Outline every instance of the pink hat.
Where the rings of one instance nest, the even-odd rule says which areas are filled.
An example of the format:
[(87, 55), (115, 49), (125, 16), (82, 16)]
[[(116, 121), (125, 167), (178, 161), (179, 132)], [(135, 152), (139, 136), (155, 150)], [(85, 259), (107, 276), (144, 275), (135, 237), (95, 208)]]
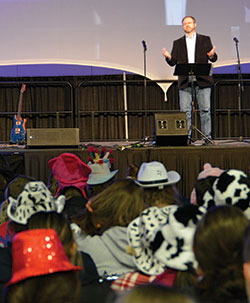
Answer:
[(64, 250), (64, 248), (55, 230), (51, 229), (36, 229), (20, 232), (14, 236), (12, 244), (12, 254), (13, 258), (12, 271), (12, 279), (5, 285), (6, 287), (32, 277), (50, 274), (57, 272), (66, 271), (81, 270), (82, 268), (78, 266), (73, 266), (70, 262)]
[(65, 187), (74, 186), (81, 190), (85, 198), (87, 198), (84, 188), (85, 189), (91, 169), (88, 165), (81, 161), (79, 157), (74, 154), (70, 153), (62, 153), (57, 157), (49, 160), (48, 165), (51, 169), (54, 176), (57, 180), (59, 185), (59, 189), (58, 192)]

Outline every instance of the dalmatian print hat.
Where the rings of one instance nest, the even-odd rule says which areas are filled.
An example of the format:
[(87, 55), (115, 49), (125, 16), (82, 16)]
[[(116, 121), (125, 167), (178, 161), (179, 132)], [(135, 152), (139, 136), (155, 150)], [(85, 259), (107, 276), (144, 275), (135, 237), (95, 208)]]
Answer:
[(181, 207), (174, 205), (173, 205), (162, 208), (152, 207), (144, 210), (139, 217), (132, 221), (128, 227), (128, 237), (129, 245), (133, 248), (134, 256), (134, 261), (138, 269), (144, 273), (150, 275), (160, 275), (167, 267), (178, 270), (184, 270), (193, 269), (197, 267), (197, 263), (194, 256), (192, 248), (193, 237), (197, 223), (206, 211), (205, 207), (200, 207), (193, 205), (188, 205)]
[(21, 193), (16, 200), (11, 197), (10, 196), (8, 200), (7, 214), (10, 219), (15, 222), (23, 225), (27, 224), (29, 218), (34, 214), (38, 212), (43, 212), (56, 211), (60, 213), (63, 210), (65, 202), (65, 196), (59, 196), (56, 201), (49, 190), (43, 182), (39, 181), (34, 182), (30, 182), (25, 185), (24, 189)]
[(216, 179), (211, 189), (204, 194), (203, 198), (204, 202), (204, 206), (208, 208), (214, 205), (222, 205), (226, 204), (236, 206), (243, 210), (246, 216), (250, 219), (250, 179), (243, 171), (234, 169), (230, 169), (222, 173), (218, 179)]

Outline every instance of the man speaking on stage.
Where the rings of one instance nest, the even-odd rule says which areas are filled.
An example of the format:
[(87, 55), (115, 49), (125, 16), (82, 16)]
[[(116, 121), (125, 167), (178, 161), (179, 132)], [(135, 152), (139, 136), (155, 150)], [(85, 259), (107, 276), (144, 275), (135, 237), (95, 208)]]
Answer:
[[(211, 87), (213, 84), (213, 79), (211, 75), (205, 76), (196, 76), (192, 79), (193, 76), (183, 75), (185, 76), (178, 76), (178, 82), (180, 106), (180, 111), (186, 113), (188, 136), (188, 143), (192, 143), (192, 130), (191, 126), (192, 120), (192, 84), (194, 89), (200, 112), (201, 128), (201, 132), (205, 135), (204, 144), (208, 144), (212, 142), (211, 127)], [(195, 63), (200, 64), (208, 63), (208, 61), (215, 62), (217, 59), (217, 55), (215, 52), (215, 48), (212, 44), (210, 37), (196, 33), (196, 21), (194, 17), (190, 16), (185, 16), (182, 20), (182, 25), (185, 35), (173, 42), (173, 46), (171, 54), (164, 48), (162, 53), (169, 65), (173, 66), (180, 63)]]

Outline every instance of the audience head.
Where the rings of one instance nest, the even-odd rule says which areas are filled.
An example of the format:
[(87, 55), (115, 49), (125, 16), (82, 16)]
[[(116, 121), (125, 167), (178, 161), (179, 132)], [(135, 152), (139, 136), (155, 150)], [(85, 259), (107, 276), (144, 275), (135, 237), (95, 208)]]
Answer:
[(55, 196), (57, 196), (62, 188), (70, 186), (74, 186), (80, 189), (86, 198), (86, 193), (85, 191), (89, 175), (91, 172), (89, 166), (82, 162), (79, 157), (74, 154), (70, 153), (63, 153), (55, 158), (49, 160), (48, 165), (51, 169), (54, 180), (56, 179), (58, 187)]
[(23, 190), (26, 184), (33, 181), (37, 181), (33, 178), (28, 176), (22, 175), (17, 175), (16, 177), (9, 182), (5, 190), (5, 199), (7, 199), (10, 197), (17, 199), (20, 194)]
[(132, 220), (138, 216), (145, 207), (141, 188), (135, 184), (133, 180), (127, 179), (123, 179), (115, 182), (98, 195), (89, 201), (86, 206), (87, 208), (87, 212), (79, 218), (74, 221), (80, 226), (84, 233), (91, 235), (102, 233), (111, 227), (116, 226), (127, 226)]
[(177, 189), (174, 185), (180, 180), (180, 175), (175, 171), (168, 171), (162, 162), (153, 161), (146, 163), (147, 162), (142, 163), (138, 172), (137, 179), (136, 183), (142, 187), (144, 191), (144, 199), (146, 203), (149, 207), (152, 206), (158, 206), (160, 207), (171, 204), (175, 204), (179, 202), (179, 197), (180, 195)]
[(248, 301), (250, 301), (250, 224), (248, 224), (245, 234), (243, 252), (243, 273), (244, 275), (246, 288), (248, 297)]
[(194, 237), (193, 245), (195, 255), (199, 265), (199, 270), (201, 277), (199, 284), (199, 290), (205, 302), (230, 302), (244, 302), (246, 298), (243, 275), (242, 264), (243, 240), (245, 230), (248, 224), (248, 220), (244, 214), (239, 208), (225, 205), (224, 206), (214, 207), (209, 210), (198, 224)]
[(235, 206), (239, 208), (244, 211), (245, 214), (249, 219), (250, 215), (250, 206), (249, 208), (250, 200), (250, 179), (243, 171), (234, 169), (230, 169), (223, 172), (214, 182), (211, 188), (205, 192), (204, 197), (203, 195), (204, 206), (208, 208), (215, 205), (217, 206), (226, 204)]
[(61, 195), (65, 196), (65, 205), (63, 211), (70, 223), (71, 221), (72, 223), (72, 217), (77, 216), (82, 213), (86, 211), (86, 207), (87, 199), (83, 196), (82, 192), (78, 188), (74, 186), (69, 186), (71, 187), (65, 187), (61, 190), (59, 195)]
[(127, 168), (126, 174), (126, 178), (130, 178), (136, 180), (137, 180), (138, 170), (139, 172), (139, 166), (138, 166), (135, 164), (129, 164)]
[(52, 197), (51, 193), (46, 186), (42, 181), (33, 181), (35, 182), (30, 182), (25, 185), (24, 189), (18, 197), (17, 199), (10, 197), (8, 198), (9, 202), (7, 209), (7, 214), (10, 219), (15, 222), (23, 225), (27, 224), (29, 218), (35, 213), (43, 211), (49, 211), (58, 210), (59, 212), (63, 210), (65, 201), (65, 197), (61, 196), (56, 200)]
[(60, 212), (64, 209), (65, 197), (61, 196), (55, 200), (52, 196), (50, 192), (44, 183), (40, 181), (33, 181), (26, 184), (23, 190), (16, 200), (10, 196), (8, 199), (9, 203), (7, 209), (7, 214), (10, 220), (9, 227), (12, 232), (18, 232), (25, 229), (29, 218), (34, 214), (38, 212), (43, 212), (56, 211)]
[(248, 224), (245, 234), (243, 252), (243, 272), (245, 280), (245, 284), (247, 292), (248, 297), (248, 301), (250, 301), (250, 224)]
[(72, 265), (66, 255), (60, 239), (55, 230), (51, 229), (35, 229), (21, 232), (14, 236), (12, 244), (12, 253), (13, 259), (12, 274), (12, 278), (6, 285), (6, 302), (10, 303), (19, 302), (73, 302), (77, 291), (77, 285), (79, 288), (79, 281), (76, 272), (82, 267)]
[[(130, 246), (128, 251), (134, 255), (134, 261), (139, 271), (148, 275), (162, 275), (167, 268), (177, 271), (179, 287), (183, 288), (194, 287), (196, 280), (196, 273), (197, 263), (194, 256), (192, 246), (192, 241), (196, 225), (198, 221), (206, 210), (190, 204), (180, 207), (175, 205), (171, 206), (166, 206), (162, 208), (152, 207), (144, 210), (139, 217), (133, 220), (128, 227), (128, 241)], [(182, 281), (179, 278), (180, 276), (185, 277)], [(172, 283), (176, 286), (176, 278)], [(166, 285), (171, 286), (171, 284)]]
[(216, 178), (217, 178), (225, 171), (217, 167), (212, 167), (210, 163), (205, 163), (203, 167), (203, 171), (200, 172), (197, 179), (195, 183), (195, 187), (191, 193), (190, 202), (194, 204), (201, 205), (204, 203), (202, 199), (204, 194), (207, 190), (210, 190)]
[(111, 170), (111, 166), (114, 161), (114, 159), (110, 157), (112, 150), (107, 151), (105, 147), (102, 148), (100, 152), (98, 148), (92, 146), (88, 148), (89, 160), (88, 164), (91, 169), (91, 173), (87, 182), (88, 188), (87, 186), (88, 198), (95, 196), (111, 185), (114, 181), (115, 177), (119, 170)]
[(5, 199), (2, 203), (0, 209), (0, 224), (5, 222), (9, 220), (7, 213), (8, 200), (9, 196), (10, 196), (15, 199), (16, 199), (23, 190), (25, 185), (29, 182), (32, 181), (36, 181), (32, 178), (24, 175), (18, 175), (8, 183), (7, 187), (5, 189), (4, 195)]
[(39, 212), (32, 215), (28, 221), (27, 226), (27, 230), (40, 229), (54, 229), (57, 233), (63, 245), (65, 252), (73, 265), (77, 260), (77, 264), (81, 264), (77, 258), (78, 256), (76, 250), (76, 242), (75, 244), (73, 233), (68, 222), (66, 218), (62, 213), (57, 213), (55, 210), (50, 212)]
[(194, 298), (182, 291), (176, 289), (154, 284), (148, 284), (144, 285), (136, 286), (130, 290), (122, 294), (116, 298), (115, 303), (194, 303), (196, 302)]

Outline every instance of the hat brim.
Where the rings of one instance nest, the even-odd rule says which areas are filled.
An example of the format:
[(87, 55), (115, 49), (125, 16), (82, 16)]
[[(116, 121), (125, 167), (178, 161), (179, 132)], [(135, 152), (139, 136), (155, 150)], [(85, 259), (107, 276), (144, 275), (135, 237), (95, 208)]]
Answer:
[(103, 175), (93, 174), (91, 173), (89, 176), (89, 178), (87, 182), (87, 185), (97, 185), (102, 184), (108, 181), (114, 177), (119, 170), (118, 168), (117, 170), (111, 171), (110, 174)]
[(135, 181), (139, 186), (147, 188), (158, 187), (170, 185), (177, 183), (180, 179), (180, 174), (175, 171), (169, 171), (168, 174), (168, 181), (166, 182), (161, 182), (157, 183), (152, 181), (150, 184), (150, 182), (146, 183), (142, 183), (138, 180)]
[(39, 270), (35, 272), (33, 269), (25, 269), (13, 274), (13, 275), (10, 281), (5, 284), (5, 287), (12, 285), (27, 279), (29, 278), (46, 275), (53, 273), (61, 272), (74, 271), (81, 271), (83, 267), (71, 265), (69, 262), (64, 262), (64, 264), (59, 266), (58, 267), (53, 269), (53, 272), (50, 272), (50, 271), (46, 269), (39, 271)]

